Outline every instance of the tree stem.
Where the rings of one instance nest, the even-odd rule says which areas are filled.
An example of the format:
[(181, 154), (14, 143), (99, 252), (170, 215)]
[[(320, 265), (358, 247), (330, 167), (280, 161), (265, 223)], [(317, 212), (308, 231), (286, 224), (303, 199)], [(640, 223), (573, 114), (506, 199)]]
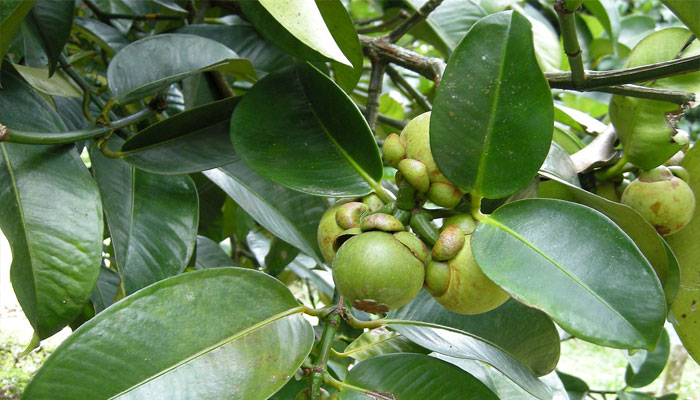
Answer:
[(310, 380), (310, 385), (309, 392), (311, 400), (320, 400), (321, 391), (321, 385), (324, 379), (324, 375), (327, 369), (327, 362), (333, 341), (340, 324), (340, 315), (343, 305), (342, 297), (340, 297), (338, 304), (333, 312), (326, 317), (320, 344), (319, 355)]
[(646, 87), (636, 85), (628, 84), (626, 85), (618, 85), (605, 87), (601, 87), (591, 90), (602, 92), (647, 99), (664, 101), (680, 105), (687, 104), (695, 100), (695, 94), (679, 91), (673, 91)]
[(425, 20), (430, 13), (441, 4), (443, 0), (428, 0), (406, 20), (404, 21), (391, 32), (387, 36), (387, 40), (392, 43), (395, 43), (409, 31), (421, 22)]
[[(359, 27), (355, 30), (359, 33), (365, 34), (370, 33), (379, 32), (390, 29), (397, 24), (409, 18), (411, 14), (404, 10), (400, 10), (398, 14), (394, 17), (386, 21), (376, 25), (363, 27)], [(383, 20), (380, 17), (378, 20), (379, 21)]]
[[(405, 121), (392, 118), (380, 113), (377, 113), (377, 121), (392, 127), (402, 130), (407, 124)], [(358, 108), (364, 113), (366, 113), (366, 107), (358, 104)]]
[(569, 61), (571, 72), (571, 80), (575, 88), (580, 88), (585, 85), (586, 77), (583, 63), (582, 54), (577, 35), (574, 12), (567, 9), (563, 0), (557, 0), (553, 6), (559, 18), (564, 50), (567, 55)]
[(386, 62), (376, 60), (371, 57), (372, 63), (372, 67), (368, 91), (367, 106), (365, 112), (365, 116), (372, 132), (374, 132), (376, 128), (376, 124), (380, 102), (380, 98), (382, 90), (384, 74), (387, 64)]

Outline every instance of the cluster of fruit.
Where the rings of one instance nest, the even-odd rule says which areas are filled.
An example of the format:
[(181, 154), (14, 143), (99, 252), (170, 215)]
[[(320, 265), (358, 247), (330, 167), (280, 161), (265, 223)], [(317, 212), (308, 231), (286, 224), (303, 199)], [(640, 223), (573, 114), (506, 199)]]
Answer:
[[(375, 194), (353, 201), (340, 201), (328, 209), (322, 218), (318, 228), (318, 240), (323, 256), (332, 267), (336, 288), (348, 303), (361, 310), (372, 313), (382, 313), (408, 304), (423, 287), (445, 308), (461, 314), (478, 314), (492, 310), (505, 302), (510, 296), (483, 273), (472, 255), (470, 237), (478, 223), (471, 215), (455, 210), (466, 193), (451, 183), (439, 170), (430, 151), (429, 126), (430, 112), (414, 118), (399, 135), (391, 134), (386, 138), (383, 148), (384, 161), (398, 170), (396, 177), (399, 193), (395, 203), (383, 204)], [(627, 186), (620, 201), (635, 209), (656, 228), (660, 234), (670, 234), (683, 228), (692, 218), (695, 202), (692, 191), (685, 181), (673, 175), (670, 169), (662, 166), (643, 172)], [(420, 206), (427, 200), (452, 211), (452, 215), (444, 219), (439, 231), (431, 222), (427, 213)]]

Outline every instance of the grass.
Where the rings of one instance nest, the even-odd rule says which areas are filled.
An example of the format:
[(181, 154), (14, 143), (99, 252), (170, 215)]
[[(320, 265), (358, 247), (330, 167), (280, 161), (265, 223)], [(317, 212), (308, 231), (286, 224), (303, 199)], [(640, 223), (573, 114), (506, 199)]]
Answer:
[(42, 347), (21, 358), (15, 357), (24, 350), (24, 344), (20, 343), (15, 337), (5, 333), (0, 332), (0, 400), (15, 400), (20, 398), (24, 389), (35, 372), (48, 356), (51, 351)]
[[(591, 389), (617, 391), (625, 386), (624, 378), (627, 362), (626, 351), (602, 347), (579, 340), (574, 339), (562, 342), (561, 356), (558, 369), (568, 374), (576, 376), (586, 381)], [(678, 400), (700, 400), (700, 366), (692, 358), (688, 357), (684, 369), (679, 389), (675, 392), (679, 394)], [(647, 387), (633, 390), (650, 393), (657, 393), (660, 387), (664, 371), (659, 378)], [(610, 400), (616, 396), (608, 396)]]

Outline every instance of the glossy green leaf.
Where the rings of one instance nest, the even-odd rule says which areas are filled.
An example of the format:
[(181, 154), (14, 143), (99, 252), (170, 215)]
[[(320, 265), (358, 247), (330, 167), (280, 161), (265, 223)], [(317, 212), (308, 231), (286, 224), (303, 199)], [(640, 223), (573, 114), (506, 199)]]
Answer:
[(378, 328), (364, 333), (352, 342), (343, 350), (343, 354), (360, 361), (386, 354), (401, 353), (417, 353), (426, 354), (430, 352), (412, 342), (406, 337), (395, 332), (387, 330), (383, 328)]
[(466, 372), (457, 367), (433, 357), (417, 354), (392, 354), (369, 359), (358, 364), (351, 369), (344, 383), (368, 390), (371, 393), (384, 393), (384, 397), (373, 397), (346, 390), (340, 392), (339, 400), (374, 399), (381, 399), (422, 400), (426, 399), (437, 400), (469, 399), (497, 400), (496, 395), (482, 383)]
[(628, 15), (621, 19), (621, 31), (618, 40), (618, 42), (630, 49), (634, 48), (638, 42), (651, 33), (655, 31), (656, 25), (655, 27), (656, 22), (653, 18), (647, 15)]
[(670, 9), (693, 33), (696, 37), (700, 37), (700, 3), (696, 1), (680, 0), (662, 0), (662, 3)]
[(231, 139), (238, 155), (252, 169), (266, 178), (293, 189), (310, 194), (339, 197), (364, 195), (370, 192), (370, 187), (363, 177), (379, 181), (382, 176), (382, 163), (376, 143), (367, 123), (355, 104), (336, 84), (312, 66), (307, 64), (295, 66), (270, 74), (261, 80), (249, 91), (236, 108), (231, 119)]
[(667, 331), (663, 330), (653, 351), (641, 350), (632, 355), (628, 356), (628, 363), (625, 374), (625, 381), (628, 386), (636, 388), (640, 388), (651, 384), (662, 372), (668, 360), (670, 351), (670, 340)]
[(308, 279), (318, 291), (326, 295), (328, 299), (332, 299), (335, 287), (331, 272), (329, 267), (323, 267), (322, 265), (317, 268), (317, 261), (300, 253), (296, 259), (289, 264), (288, 269), (290, 270), (301, 279)]
[(316, 230), (321, 217), (326, 208), (324, 201), (320, 198), (293, 191), (273, 183), (261, 177), (250, 169), (241, 161), (237, 161), (214, 170), (205, 171), (204, 174), (221, 188), (259, 223), (276, 236), (286, 241), (312, 257), (317, 261), (321, 259), (316, 238)]
[(559, 124), (555, 124), (553, 132), (553, 141), (560, 145), (565, 149), (568, 154), (573, 154), (584, 148), (585, 144), (570, 130), (565, 126)]
[(152, 125), (128, 139), (121, 148), (122, 159), (139, 168), (150, 172), (170, 175), (197, 172), (215, 168), (236, 160), (236, 154), (231, 144), (229, 130), (231, 114), (241, 98), (233, 97), (182, 112)]
[[(154, 93), (167, 87), (172, 83), (202, 71), (218, 70), (245, 80), (255, 80), (256, 76), (250, 61), (240, 58), (236, 53), (216, 41), (192, 35), (176, 34), (161, 34), (139, 40), (125, 47), (115, 55), (109, 65), (107, 72), (108, 85), (113, 97), (123, 104), (129, 103)], [(138, 70), (139, 74), (134, 74), (133, 70)]]
[(75, 3), (70, 1), (38, 0), (27, 17), (28, 22), (35, 25), (38, 33), (39, 42), (48, 56), (48, 62), (49, 76), (53, 75), (56, 69), (59, 57), (70, 35), (71, 28), (73, 21), (73, 12)]
[(53, 96), (82, 98), (82, 94), (70, 78), (66, 74), (61, 71), (49, 78), (48, 68), (44, 67), (40, 68), (29, 67), (15, 64), (13, 67), (33, 88), (42, 93)]
[(544, 311), (565, 330), (579, 338), (610, 347), (650, 349), (654, 346), (665, 321), (666, 307), (662, 287), (652, 267), (631, 239), (616, 225), (601, 213), (585, 206), (558, 200), (542, 199), (529, 199), (506, 204), (498, 209), (479, 225), (472, 236), (472, 249), (477, 262), (486, 275), (517, 299)]
[(557, 373), (565, 388), (569, 396), (570, 400), (584, 400), (589, 390), (588, 384), (583, 380), (577, 377), (557, 371)]
[[(503, 305), (489, 312), (476, 315), (464, 315), (451, 312), (440, 305), (426, 291), (421, 291), (416, 299), (407, 305), (390, 313), (388, 317), (394, 319), (428, 322), (439, 325), (454, 328), (476, 336), (498, 346), (538, 375), (545, 375), (553, 370), (559, 358), (559, 336), (551, 319), (542, 312), (526, 306), (514, 300), (510, 300)], [(460, 357), (458, 351), (449, 355)]]
[(300, 250), (288, 243), (276, 237), (273, 237), (270, 244), (270, 249), (264, 259), (265, 271), (272, 276), (277, 276), (288, 264), (294, 260), (299, 253)]
[[(698, 327), (700, 320), (700, 243), (700, 212), (696, 212), (687, 226), (678, 232), (666, 237), (668, 243), (677, 257), (681, 269), (680, 280), (680, 288), (671, 308), (674, 317), (673, 321), (675, 329), (688, 352), (696, 361), (700, 362), (700, 331)], [(700, 197), (700, 148), (696, 144), (687, 152), (681, 165), (688, 170), (690, 177), (689, 183), (695, 195), (697, 211), (697, 202)]]
[(349, 95), (357, 84), (362, 74), (363, 60), (362, 49), (352, 20), (342, 2), (337, 0), (330, 1), (326, 0), (314, 0), (334, 39), (351, 65), (349, 65), (333, 60), (332, 65), (336, 81)]
[(672, 280), (667, 283), (667, 277), (669, 268), (668, 257), (663, 240), (656, 231), (637, 211), (626, 205), (606, 199), (593, 193), (584, 190), (542, 170), (540, 174), (558, 183), (572, 196), (572, 200), (592, 208), (604, 214), (622, 229), (635, 243), (653, 267), (664, 288), (668, 305), (672, 302), (678, 285)]
[(214, 268), (228, 266), (235, 266), (233, 261), (217, 243), (206, 237), (202, 236), (197, 236), (196, 255), (195, 268), (199, 269)]
[(96, 313), (100, 313), (101, 312), (114, 303), (117, 296), (121, 280), (118, 273), (112, 269), (102, 266), (100, 270), (97, 282), (90, 297)]
[(315, 2), (311, 1), (295, 2), (289, 2), (285, 0), (261, 0), (257, 2), (241, 2), (241, 7), (246, 15), (256, 27), (261, 34), (284, 50), (294, 55), (311, 60), (319, 60), (319, 56), (314, 57), (314, 53), (349, 66), (353, 66), (334, 39)]
[(60, 382), (61, 396), (76, 399), (101, 398), (124, 399), (222, 398), (237, 399), (268, 398), (288, 381), (308, 354), (313, 343), (313, 330), (300, 314), (298, 303), (283, 284), (257, 271), (235, 268), (218, 268), (191, 272), (159, 282), (117, 303), (81, 326), (52, 353), (27, 387), (23, 397), (34, 399), (50, 399), (56, 396), (56, 385)]
[[(0, 227), (10, 243), (13, 259), (10, 276), (15, 294), (27, 318), (41, 340), (61, 330), (81, 312), (97, 280), (101, 258), (103, 225), (101, 204), (96, 186), (73, 146), (38, 146), (0, 143)], [(0, 123), (16, 129), (62, 131), (66, 129), (60, 118), (45, 100), (19, 79), (3, 71), (0, 80), (2, 84), (0, 91)], [(27, 118), (27, 110), (32, 111), (32, 118)]]
[(646, 393), (641, 392), (623, 391), (621, 390), (617, 392), (617, 400), (654, 400), (654, 397)]
[[(634, 98), (614, 94), (610, 101), (610, 118), (617, 132), (628, 161), (643, 169), (651, 169), (663, 163), (683, 147), (670, 139), (675, 133), (675, 120), (682, 111), (681, 107), (675, 104), (660, 101)], [(691, 34), (685, 28), (668, 28), (652, 33), (636, 45), (625, 64), (625, 68), (629, 68), (674, 59), (682, 50)], [(650, 87), (691, 92), (700, 92), (700, 71), (695, 73), (662, 79), (646, 84)], [(697, 49), (691, 48), (691, 53)]]
[(554, 111), (555, 121), (565, 124), (578, 131), (597, 135), (603, 132), (607, 126), (603, 123), (587, 114), (578, 110), (555, 103), (554, 106)]
[(188, 176), (169, 176), (153, 174), (136, 168), (118, 159), (111, 159), (104, 157), (98, 149), (93, 149), (90, 153), (94, 175), (99, 187), (115, 254), (116, 264), (122, 278), (127, 295), (153, 283), (183, 271), (194, 250), (198, 221), (198, 202), (195, 184)]
[(115, 28), (97, 20), (78, 17), (74, 19), (74, 26), (77, 31), (94, 41), (104, 50), (108, 56), (112, 57), (123, 48), (131, 42)]
[(667, 261), (667, 268), (664, 282), (663, 282), (668, 308), (667, 312), (671, 313), (671, 305), (673, 304), (680, 289), (680, 281), (681, 277), (680, 266), (678, 259), (673, 251), (666, 241), (664, 240), (663, 244), (666, 251)]
[(617, 48), (617, 42), (620, 31), (620, 17), (617, 4), (614, 0), (584, 0), (583, 3), (584, 7), (594, 15), (602, 25), (612, 42), (614, 48)]
[(435, 99), (430, 124), (430, 137), (432, 153), (439, 168), (449, 180), (464, 189), (485, 197), (498, 198), (507, 196), (526, 186), (530, 182), (545, 158), (552, 138), (553, 108), (550, 89), (535, 60), (530, 25), (526, 18), (515, 12), (501, 12), (484, 18), (475, 24), (456, 49), (449, 61)]
[(194, 24), (181, 27), (177, 31), (178, 33), (191, 34), (200, 36), (215, 40), (225, 45), (234, 51), (240, 56), (249, 59), (256, 70), (271, 72), (293, 63), (293, 58), (268, 41), (261, 37), (249, 23), (237, 17), (231, 21), (231, 25)]
[(33, 6), (36, 0), (8, 0), (0, 2), (0, 60), (3, 59), (13, 39), (16, 32), (20, 27), (22, 22)]

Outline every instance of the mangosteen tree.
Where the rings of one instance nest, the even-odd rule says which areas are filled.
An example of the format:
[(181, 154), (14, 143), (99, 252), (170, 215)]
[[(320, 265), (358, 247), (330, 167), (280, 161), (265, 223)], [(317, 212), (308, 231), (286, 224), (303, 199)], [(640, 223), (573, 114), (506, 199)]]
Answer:
[[(520, 1), (432, 0), (91, 1), (4, 0), (0, 7), (0, 227), (12, 247), (11, 279), (14, 291), (34, 331), (26, 352), (69, 325), (73, 332), (40, 367), (22, 398), (121, 399), (503, 399), (656, 398), (640, 390), (660, 376), (670, 353), (669, 322), (694, 360), (699, 360), (700, 218), (694, 214), (700, 181), (696, 95), (700, 90), (700, 7), (694, 2), (665, 1), (652, 7), (613, 0)], [(558, 369), (562, 340), (573, 338), (627, 352), (629, 360), (623, 387), (606, 391)]]

